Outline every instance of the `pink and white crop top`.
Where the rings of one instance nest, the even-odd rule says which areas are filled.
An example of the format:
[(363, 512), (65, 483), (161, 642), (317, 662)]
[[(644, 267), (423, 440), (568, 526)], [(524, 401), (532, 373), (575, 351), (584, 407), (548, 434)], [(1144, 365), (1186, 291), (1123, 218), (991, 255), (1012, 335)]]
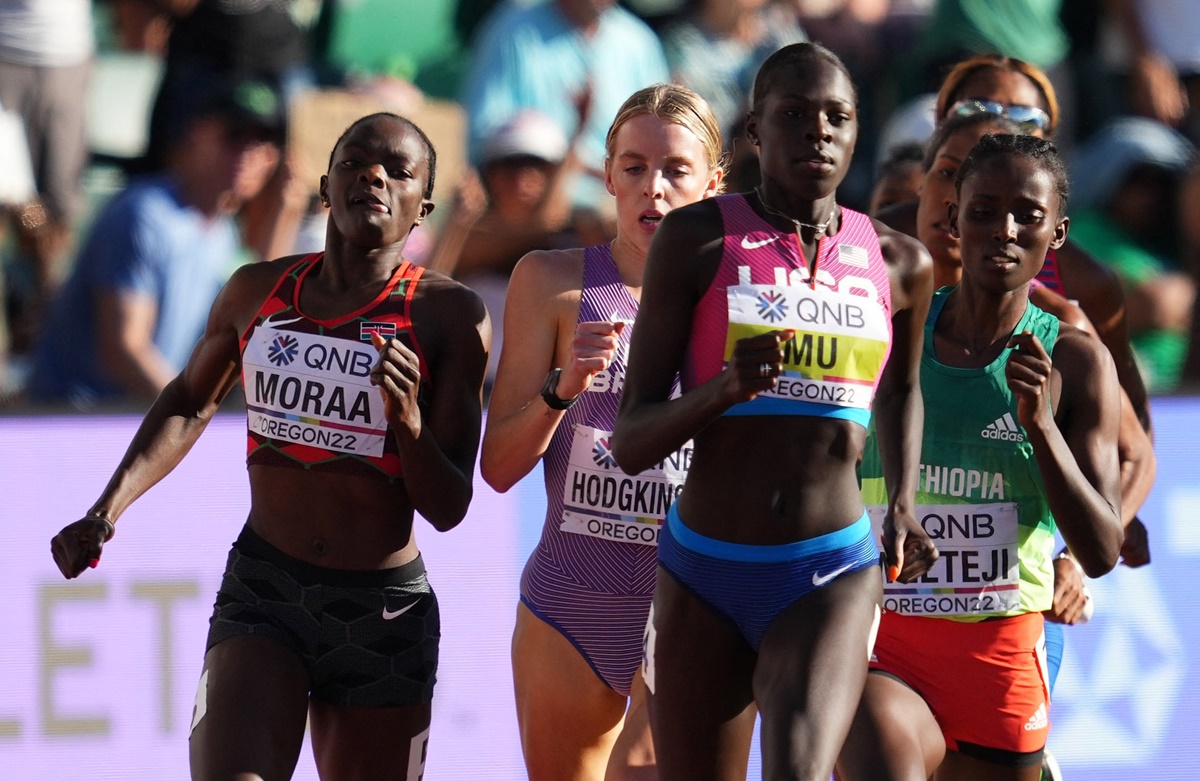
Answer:
[(716, 197), (725, 232), (722, 258), (714, 280), (696, 306), (681, 384), (686, 392), (721, 373), (739, 339), (790, 328), (796, 335), (784, 345), (783, 371), (774, 389), (726, 411), (725, 415), (806, 415), (847, 419), (866, 427), (870, 419), (870, 407), (892, 340), (890, 281), (874, 226), (867, 215), (842, 207), (840, 229), (833, 237), (823, 237), (818, 245), (814, 282), (794, 233), (779, 231), (758, 215), (741, 193)]

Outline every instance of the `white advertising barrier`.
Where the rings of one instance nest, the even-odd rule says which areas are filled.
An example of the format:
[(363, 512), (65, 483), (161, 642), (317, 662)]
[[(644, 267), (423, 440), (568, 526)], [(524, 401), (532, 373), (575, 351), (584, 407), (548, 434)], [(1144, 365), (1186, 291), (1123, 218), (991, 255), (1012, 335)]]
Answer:
[[(0, 779), (187, 779), (187, 737), (211, 606), (230, 544), (240, 530), (247, 508), (244, 416), (220, 415), (178, 469), (127, 512), (99, 567), (68, 583), (60, 577), (49, 553), (49, 539), (64, 525), (80, 516), (100, 491), (138, 424), (135, 417), (0, 417), (0, 494), (5, 498), (4, 545), (0, 547), (2, 634), (0, 638)], [(1154, 409), (1159, 466), (1158, 483), (1142, 514), (1150, 531), (1153, 564), (1135, 571), (1124, 567), (1089, 584), (1096, 603), (1095, 616), (1086, 626), (1067, 628), (1065, 659), (1051, 710), (1051, 746), (1067, 778), (1101, 781), (1200, 778), (1200, 700), (1194, 649), (1200, 646), (1200, 613), (1191, 588), (1200, 558), (1200, 485), (1195, 476), (1200, 457), (1200, 400), (1156, 399)], [(545, 506), (540, 467), (504, 496), (476, 480), (473, 507), (460, 527), (442, 535), (418, 520), (418, 537), (442, 608), (443, 638), (426, 779), (524, 779), (510, 686), (509, 645), (521, 567), (539, 534)], [(294, 778), (316, 778), (307, 744)], [(748, 777), (760, 777), (755, 751)]]
[[(57, 572), (48, 547), (53, 534), (87, 510), (119, 460), (139, 420), (131, 417), (0, 418), (0, 494), (5, 497), (4, 543), (0, 550), (2, 637), (0, 644), (0, 779), (188, 779), (187, 737), (211, 609), (229, 547), (241, 528), (248, 508), (244, 416), (220, 415), (181, 465), (126, 513), (98, 568), (69, 583)], [(536, 481), (528, 481), (501, 497), (479, 480), (471, 513), (458, 528), (442, 535), (419, 519), (417, 533), (433, 586), (441, 601), (443, 637), (426, 778), (474, 780), (485, 767), (491, 778), (519, 778), (522, 766), (511, 691), (509, 646), (523, 552), (518, 552), (519, 514), (528, 513), (540, 523), (545, 499)], [(317, 778), (307, 742), (294, 778)]]

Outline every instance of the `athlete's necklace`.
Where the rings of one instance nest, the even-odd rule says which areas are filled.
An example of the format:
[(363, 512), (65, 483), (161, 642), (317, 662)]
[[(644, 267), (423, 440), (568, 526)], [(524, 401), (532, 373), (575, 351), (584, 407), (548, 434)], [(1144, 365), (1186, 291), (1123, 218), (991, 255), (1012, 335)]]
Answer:
[(814, 230), (817, 246), (811, 265), (810, 278), (810, 287), (815, 290), (817, 281), (817, 274), (820, 255), (820, 242), (825, 237), (827, 229), (834, 219), (838, 211), (836, 201), (832, 204), (829, 216), (824, 222), (813, 224), (805, 223), (771, 207), (767, 202), (760, 186), (755, 186), (755, 192), (764, 210), (773, 215), (790, 221), (794, 224), (798, 248), (802, 260), (804, 255), (801, 231), (802, 226)]
[(811, 228), (818, 236), (822, 236), (833, 221), (837, 212), (837, 202), (833, 202), (829, 216), (824, 222), (813, 224), (803, 222), (791, 216), (773, 208), (768, 204), (760, 186), (755, 186), (755, 192), (764, 210), (773, 215), (791, 221), (796, 227), (796, 234), (800, 233), (800, 227)]

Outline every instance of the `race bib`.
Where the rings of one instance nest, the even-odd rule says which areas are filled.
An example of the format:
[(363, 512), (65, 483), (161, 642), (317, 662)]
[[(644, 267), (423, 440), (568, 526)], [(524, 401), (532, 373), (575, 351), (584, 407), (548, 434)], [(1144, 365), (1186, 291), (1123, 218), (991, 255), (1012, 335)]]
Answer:
[(883, 309), (877, 302), (866, 297), (840, 294), (825, 287), (749, 285), (727, 287), (729, 322), (724, 356), (727, 366), (738, 340), (788, 328), (795, 331), (794, 337), (781, 345), (784, 353), (782, 371), (774, 388), (761, 393), (759, 397), (811, 402), (862, 409), (870, 407), (876, 380), (886, 360), (889, 347), (889, 324)]
[[(906, 615), (939, 616), (999, 615), (1017, 611), (1020, 606), (1017, 503), (1007, 502), (987, 504), (921, 505), (917, 506), (917, 517), (941, 555), (929, 572), (913, 583), (884, 583), (884, 609)], [(876, 536), (881, 534), (886, 507), (878, 505), (867, 507)]]
[(243, 354), (243, 378), (250, 432), (267, 438), (357, 455), (378, 457), (383, 455), (387, 426), (381, 394), (370, 382), (370, 372), (379, 354), (369, 345), (325, 336), (285, 331), (259, 325), (253, 331)]
[(601, 538), (624, 543), (657, 545), (660, 525), (682, 489), (692, 454), (692, 445), (690, 441), (664, 461), (636, 476), (628, 475), (619, 468), (612, 454), (610, 432), (578, 424), (574, 431), (566, 481), (563, 488), (563, 515), (560, 529), (565, 532)]

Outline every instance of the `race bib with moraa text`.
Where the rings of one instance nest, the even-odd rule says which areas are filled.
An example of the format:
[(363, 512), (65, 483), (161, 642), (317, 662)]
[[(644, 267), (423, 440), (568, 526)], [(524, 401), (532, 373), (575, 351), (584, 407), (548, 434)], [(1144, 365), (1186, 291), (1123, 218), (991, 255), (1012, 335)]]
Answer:
[(370, 372), (379, 354), (369, 343), (359, 343), (325, 336), (280, 330), (260, 325), (253, 330), (243, 353), (243, 378), (250, 432), (279, 441), (305, 445), (364, 456), (382, 457), (388, 429), (381, 393), (370, 381)]

